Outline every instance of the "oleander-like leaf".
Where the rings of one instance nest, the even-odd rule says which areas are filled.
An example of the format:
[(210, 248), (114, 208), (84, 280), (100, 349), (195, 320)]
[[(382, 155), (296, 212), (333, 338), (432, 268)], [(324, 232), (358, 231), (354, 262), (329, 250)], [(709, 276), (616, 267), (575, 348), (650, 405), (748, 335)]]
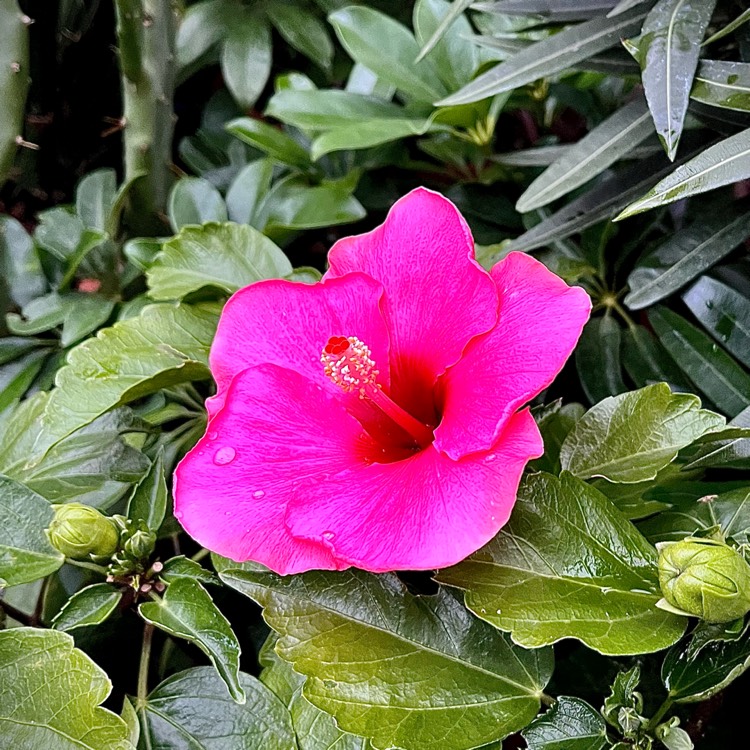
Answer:
[(264, 617), (279, 635), (277, 653), (307, 678), (302, 694), (317, 707), (332, 715), (341, 729), (369, 738), (377, 750), (398, 746), (407, 750), (468, 750), (499, 739), (527, 725), (539, 709), (539, 698), (550, 675), (552, 654), (547, 650), (527, 652), (512, 645), (506, 637), (470, 615), (457, 599), (442, 588), (436, 596), (422, 597), (411, 595), (394, 575), (374, 576), (354, 569), (340, 573), (316, 572), (282, 578), (253, 563), (241, 565), (218, 557), (214, 562), (223, 581), (264, 605)]
[(475, 102), (505, 91), (514, 89), (574, 66), (581, 61), (618, 44), (621, 38), (637, 33), (647, 13), (639, 7), (612, 18), (598, 17), (586, 22), (566, 29), (524, 49), (494, 68), (480, 75), (457, 92), (439, 102), (439, 106), (450, 106)]
[(86, 654), (75, 648), (73, 638), (62, 632), (29, 628), (18, 628), (0, 631), (0, 735), (6, 748), (54, 748), (58, 750), (135, 750), (127, 739), (127, 727), (122, 718), (99, 706), (110, 694), (112, 686), (107, 676)]
[(685, 619), (655, 608), (661, 594), (658, 583), (656, 551), (629, 521), (625, 520), (602, 493), (567, 473), (558, 478), (542, 473), (530, 476), (522, 486), (510, 521), (489, 544), (462, 562), (437, 574), (439, 581), (464, 590), (467, 605), (476, 615), (511, 634), (514, 642), (531, 649), (574, 637), (602, 654), (615, 655), (646, 653), (666, 648), (676, 642), (685, 630)]
[(562, 468), (583, 479), (603, 477), (614, 483), (635, 483), (655, 478), (658, 472), (672, 461), (679, 451), (707, 432), (721, 428), (725, 423), (725, 418), (711, 411), (701, 409), (699, 397), (689, 394), (673, 394), (665, 383), (658, 383), (635, 391), (608, 398), (593, 407), (576, 423), (563, 444), (560, 455)]
[(218, 317), (218, 308), (214, 305), (159, 304), (146, 307), (138, 317), (127, 319), (99, 332), (95, 338), (88, 339), (68, 354), (67, 365), (58, 371), (55, 388), (48, 401), (42, 418), (43, 430), (35, 446), (38, 451), (49, 446), (90, 422), (114, 406), (128, 402), (170, 385), (209, 377), (207, 360)]
[(163, 750), (279, 750), (295, 750), (296, 746), (294, 733), (288, 711), (270, 690), (254, 677), (240, 672), (238, 684), (248, 699), (243, 705), (229, 699), (224, 685), (211, 667), (196, 667), (178, 673), (168, 678), (149, 694), (144, 705), (139, 710), (146, 746)]
[(122, 597), (122, 593), (108, 583), (98, 583), (86, 587), (75, 593), (55, 617), (52, 622), (52, 627), (58, 630), (67, 631), (82, 627), (100, 624), (106, 620), (115, 610)]
[(155, 261), (148, 270), (147, 277), (151, 298), (162, 300), (181, 298), (206, 287), (215, 287), (230, 294), (242, 287), (259, 280), (287, 276), (292, 270), (292, 266), (281, 250), (270, 240), (251, 226), (229, 223), (209, 223), (200, 227), (192, 226), (184, 227), (178, 235), (165, 243)]
[(585, 326), (575, 353), (576, 366), (583, 389), (591, 403), (596, 403), (609, 396), (613, 396), (628, 391), (622, 377), (620, 356), (622, 331), (620, 326), (611, 315), (591, 319)]
[(717, 0), (659, 0), (645, 19), (637, 45), (645, 93), (658, 135), (670, 159), (674, 159), (680, 138), (689, 101), (689, 96), (700, 53), (700, 47)]
[(539, 717), (528, 727), (522, 733), (529, 750), (601, 750), (607, 743), (606, 723), (598, 711), (581, 699), (564, 696), (560, 696), (552, 708), (543, 715)]
[(5, 585), (12, 586), (33, 581), (46, 576), (60, 568), (64, 561), (63, 555), (50, 544), (45, 533), (54, 515), (53, 510), (48, 501), (25, 486), (3, 475), (0, 475), (0, 587)]
[(639, 263), (629, 277), (628, 282), (631, 290), (624, 300), (629, 309), (637, 310), (651, 305), (667, 297), (717, 263), (750, 236), (750, 217), (746, 211), (730, 210), (707, 215), (701, 215), (699, 220), (667, 237), (663, 243)]
[(144, 619), (170, 634), (188, 640), (198, 646), (209, 658), (225, 683), (232, 698), (239, 703), (245, 703), (246, 697), (239, 680), (240, 645), (230, 625), (201, 584), (189, 578), (180, 577), (172, 581), (161, 599), (140, 604), (139, 611)]
[(704, 104), (744, 112), (750, 111), (750, 63), (743, 63), (730, 61), (702, 60), (696, 74), (691, 92), (691, 98)]
[(151, 531), (158, 532), (166, 514), (168, 498), (168, 492), (166, 482), (164, 464), (164, 451), (160, 450), (151, 465), (147, 474), (139, 483), (129, 501), (127, 512), (128, 518), (135, 520), (142, 520)]

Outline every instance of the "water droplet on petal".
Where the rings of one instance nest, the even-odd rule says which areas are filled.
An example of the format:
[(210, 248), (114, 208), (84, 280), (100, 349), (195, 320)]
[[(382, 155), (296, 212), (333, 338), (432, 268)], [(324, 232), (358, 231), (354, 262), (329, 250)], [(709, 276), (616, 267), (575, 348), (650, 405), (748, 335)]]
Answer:
[(225, 446), (218, 449), (214, 455), (213, 461), (217, 465), (225, 465), (231, 463), (234, 459), (236, 455), (236, 452), (234, 448), (230, 446)]
[(207, 433), (207, 438), (210, 440), (214, 440), (217, 438), (218, 434), (216, 431), (212, 431), (212, 432)]
[(265, 496), (265, 492), (262, 490), (256, 490), (253, 494), (253, 498), (257, 499), (261, 499)]
[(325, 531), (322, 535), (325, 540), (331, 541), (335, 536), (334, 532), (329, 531)]
[(488, 454), (490, 455), (486, 456), (485, 461), (486, 463), (490, 463), (494, 461), (496, 458), (496, 454)]

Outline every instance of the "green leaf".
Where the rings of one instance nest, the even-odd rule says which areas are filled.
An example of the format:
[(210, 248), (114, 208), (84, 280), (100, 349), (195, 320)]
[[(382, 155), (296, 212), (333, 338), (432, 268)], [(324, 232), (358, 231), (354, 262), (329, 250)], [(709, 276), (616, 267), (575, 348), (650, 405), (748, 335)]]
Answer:
[(282, 131), (264, 122), (248, 118), (238, 118), (227, 123), (226, 130), (241, 140), (262, 151), (275, 161), (305, 170), (309, 169), (311, 164), (307, 151), (288, 135)]
[(729, 425), (726, 429), (710, 433), (694, 443), (681, 454), (686, 459), (685, 470), (711, 468), (731, 468), (746, 469), (750, 468), (750, 429), (743, 427), (733, 427)]
[(372, 71), (382, 80), (390, 83), (403, 93), (421, 102), (431, 103), (442, 97), (447, 92), (440, 82), (435, 68), (430, 60), (415, 61), (420, 51), (419, 46), (410, 31), (393, 19), (371, 8), (360, 6), (350, 6), (336, 11), (329, 16), (329, 21), (333, 26), (341, 44), (352, 58)]
[(105, 232), (109, 229), (109, 220), (117, 189), (116, 175), (114, 169), (101, 169), (89, 173), (81, 179), (76, 188), (76, 212), (86, 228), (90, 228)]
[(646, 14), (644, 10), (636, 8), (614, 18), (600, 17), (568, 28), (524, 49), (494, 68), (480, 75), (456, 93), (438, 102), (438, 106), (451, 106), (478, 101), (502, 92), (512, 90), (572, 67), (577, 63), (618, 44), (621, 38), (637, 33)]
[[(729, 61), (703, 60), (699, 66), (691, 92), (691, 98), (704, 104), (742, 112), (750, 111), (750, 64)], [(750, 19), (750, 10), (748, 16)]]
[(683, 300), (693, 314), (709, 332), (746, 366), (750, 368), (750, 300), (729, 286), (704, 275), (683, 295)]
[(233, 14), (231, 23), (226, 31), (227, 36), (222, 48), (221, 61), (222, 73), (227, 86), (235, 98), (242, 107), (248, 109), (253, 106), (264, 89), (271, 71), (272, 59), (272, 45), (270, 28), (263, 16), (246, 8), (239, 8), (237, 13)]
[(443, 0), (419, 0), (414, 7), (413, 22), (417, 42), (422, 48), (416, 61), (428, 56), (432, 60), (443, 83), (451, 90), (459, 88), (470, 80), (480, 63), (479, 48), (470, 41), (472, 28), (467, 18), (462, 14), (471, 3), (466, 0), (454, 0), (450, 2)]
[(658, 382), (666, 382), (673, 391), (687, 392), (694, 390), (689, 381), (668, 354), (662, 345), (648, 329), (639, 325), (632, 325), (625, 330), (621, 353), (623, 366), (638, 388)]
[(148, 472), (135, 489), (129, 501), (126, 515), (130, 519), (144, 521), (148, 529), (157, 533), (164, 519), (167, 508), (168, 494), (165, 475), (163, 450), (159, 450)]
[(171, 226), (175, 232), (179, 232), (181, 228), (187, 225), (198, 225), (208, 222), (223, 222), (227, 220), (227, 208), (219, 191), (209, 182), (200, 178), (192, 177), (184, 177), (175, 183), (170, 193), (168, 205), (168, 213)]
[(679, 166), (670, 174), (659, 182), (645, 195), (625, 208), (614, 220), (620, 220), (651, 209), (745, 179), (750, 178), (750, 129), (746, 129), (704, 150), (697, 156), (686, 163)]
[(14, 361), (0, 366), (0, 410), (4, 410), (16, 400), (22, 398), (32, 384), (43, 367), (48, 356), (48, 351), (44, 349), (37, 349), (26, 354)]
[(147, 280), (152, 298), (162, 300), (181, 298), (207, 287), (216, 287), (224, 293), (230, 294), (247, 285), (260, 280), (287, 276), (292, 270), (292, 266), (281, 250), (270, 240), (253, 227), (231, 223), (209, 223), (201, 227), (185, 226), (178, 235), (163, 244), (161, 251), (147, 272)]
[(23, 307), (36, 298), (44, 294), (47, 289), (47, 283), (32, 238), (20, 223), (10, 216), (2, 215), (0, 219), (0, 288), (5, 287), (10, 298), (17, 306)]
[(746, 22), (750, 21), (750, 9), (742, 12), (738, 17), (704, 41), (703, 46), (710, 44), (732, 33), (739, 28)]
[(607, 744), (606, 725), (599, 712), (583, 700), (560, 695), (552, 708), (543, 715), (539, 717), (528, 727), (522, 733), (529, 750), (592, 750), (600, 750)]
[(9, 0), (0, 5), (0, 89), (3, 93), (4, 106), (0, 108), (0, 187), (3, 184), (12, 165), (17, 145), (17, 139), (23, 134), (25, 103), (30, 80), (28, 21), (14, 0)]
[(62, 347), (68, 347), (93, 333), (109, 319), (115, 307), (115, 300), (96, 294), (70, 292), (61, 297), (61, 301), (64, 318), (60, 342)]
[(68, 364), (57, 372), (56, 387), (53, 391), (42, 418), (43, 432), (37, 444), (38, 451), (49, 446), (90, 422), (114, 406), (145, 396), (165, 386), (209, 377), (207, 363), (208, 353), (215, 331), (217, 311), (214, 305), (160, 305), (147, 306), (138, 317), (127, 319), (99, 332), (96, 338), (89, 339), (68, 353)]
[(54, 329), (63, 322), (65, 315), (60, 296), (53, 292), (33, 300), (24, 306), (21, 315), (10, 313), (6, 316), (6, 323), (11, 333), (24, 336), (29, 335), (34, 335)]
[(63, 555), (50, 544), (45, 533), (54, 515), (53, 509), (46, 500), (25, 486), (4, 475), (0, 475), (0, 585), (12, 586), (33, 581), (46, 576), (60, 568), (64, 561)]
[(720, 410), (730, 416), (736, 415), (750, 404), (750, 376), (727, 354), (696, 328), (680, 316), (668, 309), (658, 306), (649, 311), (649, 320), (661, 342), (672, 357), (699, 388)]
[(98, 583), (86, 587), (75, 593), (55, 617), (52, 622), (52, 627), (58, 630), (69, 631), (76, 628), (100, 624), (106, 620), (116, 609), (118, 604), (122, 598), (123, 594), (111, 585), (106, 583)]
[(219, 582), (215, 575), (208, 570), (204, 568), (197, 562), (184, 556), (176, 556), (166, 561), (159, 577), (167, 583), (171, 583), (180, 578), (188, 578), (203, 584), (218, 584)]
[(333, 716), (341, 729), (370, 738), (376, 749), (398, 746), (407, 750), (464, 750), (497, 740), (525, 726), (539, 710), (539, 698), (552, 670), (550, 651), (526, 652), (511, 645), (506, 638), (470, 615), (459, 602), (444, 589), (431, 598), (411, 595), (394, 575), (375, 576), (353, 569), (342, 573), (316, 572), (282, 578), (254, 564), (240, 565), (224, 559), (214, 559), (222, 581), (265, 606), (264, 617), (279, 636), (277, 653), (307, 678), (302, 694), (314, 705)]
[(226, 206), (228, 214), (230, 220), (240, 224), (248, 224), (259, 229), (259, 209), (262, 199), (270, 189), (274, 166), (271, 159), (258, 159), (249, 163), (238, 173), (226, 194)]
[(610, 315), (590, 320), (585, 326), (575, 354), (576, 367), (585, 393), (592, 403), (596, 403), (609, 396), (616, 395), (628, 390), (622, 379), (620, 358), (621, 344), (621, 327)]
[(226, 0), (205, 0), (187, 7), (178, 26), (176, 42), (176, 53), (177, 69), (181, 72), (198, 62), (203, 58), (226, 37), (229, 17)]
[(613, 114), (567, 151), (531, 183), (516, 204), (517, 211), (527, 212), (546, 205), (567, 194), (597, 175), (631, 151), (654, 131), (645, 101), (640, 97)]
[(690, 92), (700, 53), (700, 46), (711, 18), (717, 0), (659, 0), (647, 16), (637, 43), (639, 61), (641, 65), (643, 86), (657, 132), (669, 158), (674, 159), (682, 131), (689, 100)]
[(330, 70), (333, 58), (334, 50), (333, 45), (325, 25), (319, 18), (303, 6), (299, 4), (289, 5), (280, 2), (270, 3), (266, 6), (266, 13), (280, 35), (295, 49), (326, 71)]
[(297, 747), (288, 711), (269, 689), (255, 678), (243, 673), (239, 674), (239, 684), (248, 700), (243, 704), (238, 704), (229, 698), (221, 681), (210, 667), (196, 667), (171, 676), (150, 693), (143, 707), (139, 709), (146, 746), (163, 750), (197, 750), (201, 748), (220, 750), (292, 750)]
[(659, 247), (640, 262), (627, 280), (631, 290), (624, 300), (629, 309), (639, 310), (667, 297), (718, 262), (750, 236), (750, 217), (746, 211), (731, 210), (712, 213), (669, 236)]
[(605, 399), (587, 412), (575, 425), (568, 435), (561, 449), (561, 467), (580, 478), (603, 477), (614, 483), (635, 483), (655, 478), (658, 472), (674, 460), (678, 452), (708, 431), (720, 428), (725, 424), (724, 417), (700, 408), (700, 399), (692, 394), (673, 394), (665, 383), (658, 383), (636, 391)]
[(238, 703), (245, 703), (246, 697), (239, 679), (240, 646), (228, 622), (199, 582), (186, 578), (178, 578), (170, 583), (163, 597), (156, 601), (146, 602), (140, 605), (139, 612), (143, 618), (171, 635), (186, 639), (198, 646), (209, 658), (221, 677), (233, 699)]
[(737, 628), (733, 623), (716, 625), (701, 623), (695, 630), (690, 639), (673, 647), (667, 654), (662, 665), (662, 678), (672, 700), (684, 703), (706, 700), (726, 687), (750, 667), (750, 643), (744, 627)]
[(74, 647), (73, 637), (60, 631), (17, 628), (0, 632), (0, 702), (0, 735), (7, 748), (54, 748), (58, 750), (135, 750), (129, 742), (126, 724), (120, 717), (99, 706), (109, 695), (112, 687), (107, 675), (85, 654)]
[(465, 590), (466, 605), (481, 618), (512, 634), (513, 641), (527, 648), (536, 648), (566, 638), (576, 638), (599, 652), (610, 655), (648, 653), (668, 647), (678, 640), (685, 628), (686, 620), (654, 607), (661, 596), (656, 569), (657, 553), (630, 522), (626, 521), (600, 492), (565, 472), (560, 479), (543, 473), (530, 476), (521, 487), (511, 520), (489, 544), (458, 565), (440, 572), (437, 580)]
[(605, 698), (602, 710), (602, 714), (607, 722), (618, 730), (623, 731), (627, 737), (633, 737), (632, 732), (627, 731), (627, 727), (622, 720), (623, 713), (622, 708), (627, 709), (631, 714), (639, 715), (643, 709), (643, 699), (640, 693), (636, 691), (641, 678), (640, 666), (637, 664), (626, 671), (620, 671), (616, 676), (611, 687), (611, 693)]

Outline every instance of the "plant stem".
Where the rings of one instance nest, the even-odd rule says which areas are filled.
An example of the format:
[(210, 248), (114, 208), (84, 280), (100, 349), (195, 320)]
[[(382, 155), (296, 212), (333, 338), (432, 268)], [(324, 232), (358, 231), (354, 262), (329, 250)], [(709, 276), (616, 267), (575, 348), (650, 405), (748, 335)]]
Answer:
[(47, 576), (42, 583), (34, 611), (31, 616), (31, 626), (38, 627), (42, 622), (42, 616), (46, 597), (51, 581), (51, 576)]
[(191, 561), (199, 562), (211, 553), (207, 548), (203, 548), (200, 550), (191, 557)]
[(647, 729), (652, 732), (670, 709), (673, 703), (673, 699), (668, 696), (651, 719), (647, 722)]
[(136, 708), (140, 710), (145, 707), (148, 693), (148, 675), (154, 628), (152, 624), (147, 622), (144, 627), (142, 649), (140, 659), (137, 688), (137, 704)]
[(107, 575), (107, 570), (104, 566), (89, 562), (69, 559), (70, 558), (66, 558), (65, 563), (81, 568), (93, 571), (105, 576)]

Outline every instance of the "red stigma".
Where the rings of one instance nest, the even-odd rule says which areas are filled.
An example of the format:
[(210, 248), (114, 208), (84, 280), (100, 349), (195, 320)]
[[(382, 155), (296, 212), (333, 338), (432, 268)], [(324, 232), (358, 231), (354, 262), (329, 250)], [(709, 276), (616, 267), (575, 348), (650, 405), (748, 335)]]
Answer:
[(351, 345), (348, 339), (342, 336), (332, 336), (328, 341), (324, 348), (324, 352), (328, 354), (337, 355), (346, 351)]

